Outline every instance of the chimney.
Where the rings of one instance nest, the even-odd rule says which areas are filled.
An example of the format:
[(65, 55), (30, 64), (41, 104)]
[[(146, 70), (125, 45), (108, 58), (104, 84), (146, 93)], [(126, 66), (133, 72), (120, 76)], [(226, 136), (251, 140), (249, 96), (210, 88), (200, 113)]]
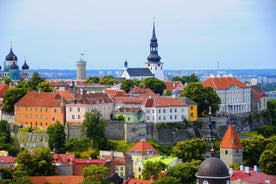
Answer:
[(244, 166), (242, 165), (240, 165), (240, 171), (244, 171)]
[(258, 168), (257, 165), (254, 165), (254, 169), (252, 169), (256, 172), (258, 172)]
[(250, 174), (250, 171), (249, 166), (245, 166), (245, 173)]
[(233, 168), (229, 168), (229, 170), (230, 178), (233, 174)]

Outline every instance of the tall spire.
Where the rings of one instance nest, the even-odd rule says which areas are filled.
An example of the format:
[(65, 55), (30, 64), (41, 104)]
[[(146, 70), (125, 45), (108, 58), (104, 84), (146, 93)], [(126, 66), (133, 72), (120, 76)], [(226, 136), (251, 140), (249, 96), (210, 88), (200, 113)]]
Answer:
[(153, 24), (152, 37), (150, 41), (151, 41), (150, 44), (150, 53), (148, 57), (147, 58), (149, 62), (153, 62), (156, 63), (160, 62), (161, 58), (158, 54), (158, 46), (155, 30), (155, 22), (153, 22)]

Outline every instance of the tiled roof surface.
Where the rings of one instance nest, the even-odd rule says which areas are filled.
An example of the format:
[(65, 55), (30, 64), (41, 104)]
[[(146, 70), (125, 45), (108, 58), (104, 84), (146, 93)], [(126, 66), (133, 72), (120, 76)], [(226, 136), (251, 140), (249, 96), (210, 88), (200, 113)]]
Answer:
[(142, 155), (146, 155), (148, 150), (154, 151), (153, 152), (153, 154), (158, 154), (158, 151), (150, 144), (145, 140), (141, 140), (138, 142), (133, 146), (129, 149), (127, 153), (129, 154), (130, 151), (133, 150), (135, 154), (136, 151), (140, 151)]
[(124, 181), (123, 184), (150, 184), (153, 183), (149, 180), (141, 180), (132, 178), (128, 178), (130, 179)]
[(242, 147), (242, 145), (238, 137), (235, 132), (234, 127), (231, 125), (229, 125), (227, 130), (221, 142), (220, 147), (221, 148), (227, 148), (234, 149), (232, 148), (241, 149)]
[(126, 92), (124, 90), (120, 90), (109, 88), (108, 87), (105, 91), (107, 95), (108, 94), (113, 100), (115, 97), (122, 97), (126, 96)]
[(143, 100), (142, 98), (136, 97), (115, 97), (115, 99), (114, 99), (116, 104), (142, 104)]
[(190, 99), (186, 97), (180, 97), (180, 100), (189, 105), (196, 105), (197, 103)]
[(61, 101), (61, 97), (59, 94), (51, 92), (28, 92), (25, 96), (20, 99), (15, 105), (33, 107), (39, 106), (44, 107), (56, 107), (60, 106)]
[(250, 175), (249, 173), (245, 173), (245, 171), (238, 170), (234, 170), (233, 173), (233, 174), (230, 178), (231, 182), (235, 181), (240, 179), (242, 182), (247, 183), (264, 184), (265, 184), (265, 180), (270, 180), (270, 184), (276, 184), (276, 177), (271, 175), (268, 175), (264, 173), (259, 171), (255, 171), (251, 169), (250, 170)]
[(170, 91), (177, 90), (183, 90), (184, 86), (181, 81), (165, 81), (166, 89), (169, 89)]
[(69, 165), (67, 164), (71, 165), (74, 161), (76, 158), (77, 157), (73, 154), (54, 154), (52, 155), (54, 159), (55, 164), (56, 163), (60, 163), (62, 165)]
[(266, 93), (262, 90), (260, 86), (256, 85), (252, 86), (251, 85), (251, 89), (253, 90), (251, 90), (253, 98), (258, 99), (258, 101), (261, 97), (265, 97), (266, 95)]
[(209, 86), (213, 88), (214, 89), (227, 89), (231, 87), (232, 85), (236, 86), (240, 88), (249, 88), (248, 86), (235, 78), (229, 77), (211, 77), (207, 79), (201, 84), (204, 86)]
[(127, 68), (127, 70), (126, 70), (130, 77), (131, 76), (154, 76), (148, 68)]
[(72, 100), (76, 98), (72, 95), (73, 94), (68, 91), (64, 90), (58, 90), (55, 92), (62, 96), (67, 100)]
[(108, 160), (93, 159), (75, 159), (74, 163), (77, 164), (89, 164), (104, 165), (107, 161)]
[(0, 98), (3, 98), (4, 96), (4, 92), (5, 92), (9, 89), (9, 85), (5, 84), (2, 84), (1, 82), (0, 87)]
[(78, 184), (82, 182), (83, 181), (83, 177), (81, 176), (31, 176), (30, 178), (33, 183), (38, 184), (50, 183), (67, 184)]
[(0, 156), (0, 162), (8, 164), (11, 163), (15, 163), (16, 157), (8, 156)]
[[(156, 107), (154, 108), (163, 107), (176, 107), (187, 106), (187, 104), (176, 98), (168, 97), (158, 97), (160, 98), (155, 98), (154, 97), (153, 102), (151, 107)], [(151, 106), (146, 106), (149, 107)]]
[(129, 93), (132, 94), (140, 94), (141, 93), (154, 94), (154, 92), (149, 88), (145, 88), (135, 87), (131, 89)]

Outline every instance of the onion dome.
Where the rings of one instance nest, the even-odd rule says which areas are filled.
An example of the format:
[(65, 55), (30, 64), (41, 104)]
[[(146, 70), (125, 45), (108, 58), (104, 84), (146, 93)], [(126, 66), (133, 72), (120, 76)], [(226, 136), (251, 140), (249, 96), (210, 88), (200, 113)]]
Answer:
[(22, 70), (27, 69), (25, 70), (29, 69), (29, 67), (26, 63), (26, 60), (25, 60), (23, 65), (22, 66)]
[(17, 61), (17, 56), (13, 53), (12, 48), (10, 48), (10, 52), (9, 53), (6, 57), (6, 61)]
[(18, 69), (18, 67), (15, 62), (15, 60), (12, 65), (11, 64), (10, 69)]
[(128, 64), (127, 59), (124, 63), (124, 67), (127, 68), (128, 66)]
[(222, 179), (226, 179), (230, 177), (230, 175), (227, 167), (225, 164), (222, 160), (215, 157), (210, 157), (206, 159), (200, 164), (197, 174), (196, 173), (197, 178), (208, 178), (213, 179), (211, 178)]

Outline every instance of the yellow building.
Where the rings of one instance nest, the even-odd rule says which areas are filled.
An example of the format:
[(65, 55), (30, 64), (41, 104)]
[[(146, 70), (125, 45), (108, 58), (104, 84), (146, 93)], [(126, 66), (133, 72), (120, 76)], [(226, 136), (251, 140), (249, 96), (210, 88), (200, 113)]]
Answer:
[(197, 103), (186, 97), (181, 97), (181, 99), (180, 97), (181, 101), (185, 103), (189, 106), (188, 111), (188, 121), (195, 122), (193, 121), (197, 121), (198, 117), (197, 108)]

